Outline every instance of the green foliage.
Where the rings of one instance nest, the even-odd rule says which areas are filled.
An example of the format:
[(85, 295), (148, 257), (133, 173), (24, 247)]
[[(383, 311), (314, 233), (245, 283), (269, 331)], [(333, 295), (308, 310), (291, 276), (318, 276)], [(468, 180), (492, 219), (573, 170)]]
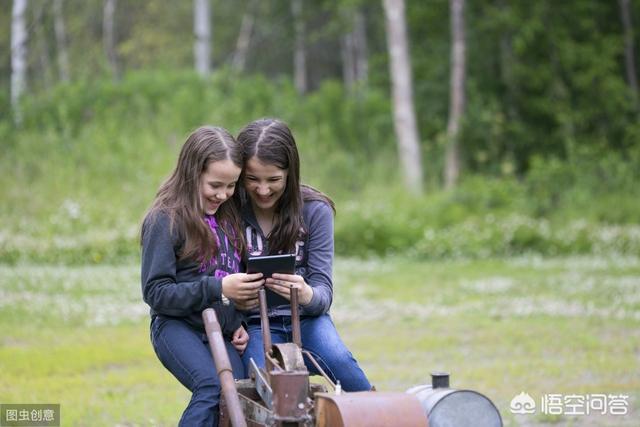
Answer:
[[(301, 151), (303, 181), (323, 190), (337, 202), (336, 252), (357, 256), (407, 253), (421, 258), (506, 256), (529, 252), (547, 255), (599, 252), (637, 252), (636, 224), (640, 223), (640, 149), (628, 148), (626, 159), (618, 152), (588, 145), (574, 148), (570, 160), (555, 156), (532, 156), (528, 174), (520, 178), (506, 162), (487, 175), (467, 174), (453, 191), (439, 191), (437, 178), (425, 196), (417, 197), (405, 193), (399, 180), (389, 101), (378, 89), (361, 90), (352, 97), (336, 82), (327, 82), (312, 94), (301, 98), (287, 79), (274, 84), (261, 75), (238, 78), (231, 70), (221, 70), (205, 80), (190, 72), (139, 72), (126, 74), (121, 82), (102, 80), (74, 82), (25, 101), (23, 127), (15, 128), (8, 120), (0, 121), (0, 134), (7, 143), (0, 165), (7, 172), (0, 177), (0, 215), (4, 221), (0, 239), (0, 261), (11, 264), (29, 261), (75, 264), (132, 261), (138, 259), (138, 226), (160, 183), (174, 167), (176, 155), (189, 131), (204, 123), (223, 124), (234, 133), (251, 120), (267, 116), (279, 117), (290, 123)], [(441, 162), (435, 154), (440, 148), (426, 149), (427, 170), (439, 169)], [(637, 125), (627, 131), (631, 138), (640, 133)], [(616, 236), (617, 245), (603, 239), (606, 235)], [(487, 124), (500, 116), (489, 111)]]
[[(497, 180), (476, 177), (465, 180), (455, 191), (437, 193), (421, 198), (412, 197), (400, 191), (389, 191), (390, 196), (382, 198), (376, 193), (364, 195), (362, 199), (339, 205), (336, 220), (336, 250), (340, 253), (352, 255), (389, 255), (395, 253), (406, 253), (419, 258), (480, 258), (510, 256), (526, 253), (534, 253), (547, 256), (596, 253), (603, 254), (640, 254), (640, 230), (637, 219), (628, 225), (606, 225), (613, 217), (607, 204), (591, 201), (579, 206), (563, 194), (561, 181), (550, 181), (547, 188), (540, 182), (540, 189), (559, 189), (551, 193), (533, 194), (526, 185), (509, 179)], [(626, 205), (616, 205), (618, 217), (636, 217), (640, 204), (637, 198), (629, 198), (627, 194), (614, 196), (626, 201)], [(550, 203), (548, 194), (557, 194), (559, 198), (555, 203), (553, 215), (542, 217), (538, 213), (547, 209)], [(579, 193), (578, 189), (563, 187), (568, 194)], [(601, 221), (604, 214), (609, 221)], [(580, 215), (575, 214), (581, 208)]]

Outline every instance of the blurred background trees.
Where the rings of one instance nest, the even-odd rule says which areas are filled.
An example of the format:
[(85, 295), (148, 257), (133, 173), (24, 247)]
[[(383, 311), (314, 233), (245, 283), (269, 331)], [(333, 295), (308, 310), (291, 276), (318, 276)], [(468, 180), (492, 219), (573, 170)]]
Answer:
[[(418, 216), (425, 205), (442, 207), (433, 224), (449, 224), (483, 210), (507, 209), (537, 218), (579, 218), (608, 223), (637, 223), (640, 219), (640, 143), (636, 54), (640, 8), (633, 0), (584, 0), (517, 2), (502, 0), (385, 0), (375, 1), (353, 0), (196, 0), (169, 2), (158, 0), (3, 0), (0, 20), (0, 138), (3, 149), (2, 214), (11, 230), (34, 230), (19, 219), (28, 216), (47, 218), (60, 210), (61, 200), (71, 199), (97, 212), (111, 199), (114, 212), (96, 221), (135, 223), (172, 163), (177, 148), (190, 129), (203, 123), (218, 123), (235, 132), (245, 123), (260, 116), (280, 116), (291, 124), (302, 150), (305, 179), (341, 200), (389, 201), (388, 193), (427, 194), (403, 199), (402, 204)], [(30, 205), (14, 186), (24, 182), (38, 198)], [(408, 219), (409, 235), (423, 232)], [(465, 207), (464, 215), (451, 209), (455, 205)]]

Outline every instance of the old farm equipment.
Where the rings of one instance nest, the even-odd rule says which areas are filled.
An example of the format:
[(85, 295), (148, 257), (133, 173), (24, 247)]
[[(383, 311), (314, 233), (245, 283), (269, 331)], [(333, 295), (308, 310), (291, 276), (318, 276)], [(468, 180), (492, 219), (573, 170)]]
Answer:
[[(297, 290), (293, 290), (291, 300), (293, 342), (272, 345), (267, 310), (265, 289), (259, 292), (260, 313), (265, 354), (265, 369), (259, 368), (252, 360), (249, 370), (249, 379), (234, 380), (220, 327), (214, 309), (208, 309), (203, 312), (203, 318), (209, 342), (222, 387), (222, 397), (220, 407), (220, 426), (280, 426), (355, 427), (420, 426), (441, 427), (446, 426), (501, 427), (502, 421), (499, 412), (490, 400), (481, 394), (471, 390), (457, 390), (449, 388), (449, 378), (447, 374), (432, 374), (432, 384), (414, 387), (406, 392), (342, 392), (338, 383), (334, 384), (311, 354), (302, 348)], [(310, 375), (304, 363), (304, 356), (312, 363), (324, 378), (328, 386), (310, 382)]]

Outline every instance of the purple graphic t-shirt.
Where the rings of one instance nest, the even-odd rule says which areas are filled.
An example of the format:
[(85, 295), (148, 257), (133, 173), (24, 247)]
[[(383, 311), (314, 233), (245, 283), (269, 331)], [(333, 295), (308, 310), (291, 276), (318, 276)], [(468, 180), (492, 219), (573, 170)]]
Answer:
[[(221, 279), (229, 274), (240, 272), (240, 257), (238, 253), (222, 230), (219, 231), (219, 226), (214, 216), (206, 215), (205, 219), (215, 237), (218, 248), (216, 256), (207, 261), (203, 261), (200, 268), (200, 272), (204, 272), (209, 270), (215, 266), (214, 277)], [(222, 234), (224, 240), (222, 243), (219, 234)]]

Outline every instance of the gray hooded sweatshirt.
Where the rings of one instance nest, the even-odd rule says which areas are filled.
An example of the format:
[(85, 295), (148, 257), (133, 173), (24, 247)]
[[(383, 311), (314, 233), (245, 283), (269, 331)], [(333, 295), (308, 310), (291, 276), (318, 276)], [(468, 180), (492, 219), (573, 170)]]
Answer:
[(142, 248), (141, 279), (143, 299), (151, 307), (150, 314), (152, 318), (159, 315), (181, 319), (198, 331), (205, 331), (201, 314), (204, 309), (210, 307), (214, 308), (225, 336), (230, 337), (241, 324), (244, 317), (232, 305), (223, 305), (221, 297), (222, 277), (227, 274), (237, 272), (240, 267), (240, 262), (234, 254), (234, 249), (220, 228), (216, 228), (220, 245), (216, 259), (205, 266), (193, 260), (178, 259), (177, 255), (184, 244), (184, 239), (179, 231), (174, 229), (170, 233), (170, 217), (165, 213), (159, 212), (146, 217), (142, 229)]
[[(333, 221), (333, 211), (327, 203), (316, 200), (304, 202), (303, 210), (303, 221), (306, 232), (296, 244), (296, 274), (303, 276), (305, 280), (313, 289), (313, 296), (311, 302), (305, 306), (301, 306), (300, 316), (317, 316), (329, 312), (332, 301), (333, 292), (332, 285), (332, 267), (334, 252)], [(269, 255), (268, 241), (265, 237), (252, 210), (251, 203), (247, 202), (243, 205), (242, 213), (248, 256)], [(269, 316), (291, 315), (290, 307), (287, 305), (269, 309)], [(259, 316), (258, 311), (252, 311), (248, 316), (253, 317)]]

